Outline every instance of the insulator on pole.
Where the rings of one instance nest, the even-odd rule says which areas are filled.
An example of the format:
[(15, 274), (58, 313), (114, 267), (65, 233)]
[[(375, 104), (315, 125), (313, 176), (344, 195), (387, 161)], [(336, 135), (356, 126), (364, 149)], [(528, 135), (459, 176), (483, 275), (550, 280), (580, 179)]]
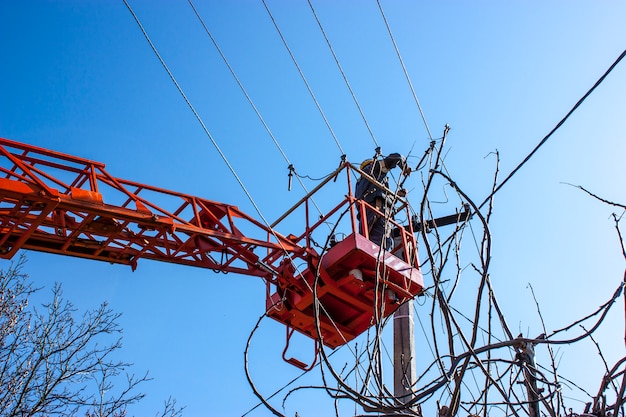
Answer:
[(291, 191), (292, 182), (293, 176), (294, 168), (292, 164), (291, 163), (288, 167), (289, 171), (288, 176), (288, 191)]
[[(341, 156), (340, 165), (339, 164), (340, 168), (347, 160), (347, 156), (346, 154), (342, 154)], [(333, 180), (333, 182), (336, 182), (339, 174), (339, 172), (338, 171)]]

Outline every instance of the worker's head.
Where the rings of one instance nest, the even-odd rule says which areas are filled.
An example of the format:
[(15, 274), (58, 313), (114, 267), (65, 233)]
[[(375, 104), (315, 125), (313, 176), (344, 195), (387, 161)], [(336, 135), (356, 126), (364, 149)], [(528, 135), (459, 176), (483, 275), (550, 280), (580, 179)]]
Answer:
[(384, 162), (387, 169), (392, 169), (399, 165), (402, 170), (406, 167), (406, 161), (404, 157), (400, 154), (398, 153), (391, 153), (386, 157), (384, 158)]

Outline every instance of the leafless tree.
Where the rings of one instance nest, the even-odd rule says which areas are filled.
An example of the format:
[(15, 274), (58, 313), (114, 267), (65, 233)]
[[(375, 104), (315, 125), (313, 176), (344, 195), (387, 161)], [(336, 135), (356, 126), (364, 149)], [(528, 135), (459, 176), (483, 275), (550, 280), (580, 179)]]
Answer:
[[(423, 227), (421, 233), (422, 271), (432, 284), (419, 299), (421, 316), (428, 310), (430, 323), (422, 342), (430, 347), (434, 358), (431, 363), (418, 363), (418, 375), (413, 384), (411, 399), (401, 404), (393, 395), (393, 389), (386, 386), (383, 369), (386, 358), (380, 342), (385, 323), (375, 323), (359, 346), (354, 363), (337, 362), (321, 351), (322, 386), (301, 386), (290, 389), (283, 397), (283, 406), (293, 393), (306, 389), (322, 389), (337, 402), (350, 401), (360, 405), (367, 415), (402, 416), (529, 416), (592, 416), (603, 417), (625, 415), (626, 357), (611, 365), (605, 361), (606, 372), (599, 382), (597, 394), (585, 393), (591, 401), (575, 402), (576, 410), (569, 405), (563, 393), (564, 386), (582, 388), (559, 373), (555, 348), (585, 341), (595, 342), (594, 335), (621, 296), (626, 278), (618, 277), (614, 294), (607, 294), (607, 301), (595, 309), (581, 313), (581, 317), (563, 328), (550, 332), (535, 298), (537, 313), (543, 327), (541, 334), (530, 336), (513, 333), (497, 300), (491, 280), (490, 269), (492, 243), (489, 225), (498, 176), (499, 156), (494, 152), (495, 172), (488, 199), (478, 205), (447, 172), (443, 163), (445, 132), (442, 138), (432, 143), (422, 168), (423, 199), (416, 214), (425, 226), (434, 216), (432, 209), (433, 202), (439, 200), (443, 189), (449, 202), (456, 199), (458, 207), (469, 208), (473, 216), (447, 228)], [(471, 227), (473, 257), (468, 260), (462, 246)], [(620, 226), (621, 214), (614, 216), (619, 243), (626, 258)], [(623, 210), (626, 206), (603, 199), (583, 189), (592, 197)], [(283, 415), (278, 406), (272, 405), (268, 399), (260, 399), (276, 415)], [(602, 357), (602, 348), (598, 345), (598, 353)]]
[[(141, 400), (144, 396), (138, 389), (139, 385), (148, 380), (147, 373), (138, 377), (130, 373), (131, 364), (117, 359), (121, 344), (121, 329), (118, 321), (120, 314), (114, 312), (104, 303), (80, 317), (72, 303), (64, 299), (60, 285), (55, 285), (52, 291), (51, 301), (39, 308), (28, 305), (37, 289), (32, 287), (23, 271), (24, 257), (0, 273), (0, 416), (24, 416), (84, 415), (88, 417), (121, 417), (126, 415), (128, 406)], [(175, 401), (170, 399), (165, 404), (161, 417), (172, 417), (181, 415), (182, 409), (176, 407)]]

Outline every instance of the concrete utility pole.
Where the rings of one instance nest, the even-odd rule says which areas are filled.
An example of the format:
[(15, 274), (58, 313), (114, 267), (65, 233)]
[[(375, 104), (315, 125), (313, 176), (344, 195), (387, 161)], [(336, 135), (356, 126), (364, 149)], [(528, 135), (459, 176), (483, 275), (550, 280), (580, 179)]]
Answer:
[(405, 404), (412, 399), (412, 390), (416, 377), (415, 345), (414, 338), (413, 300), (409, 300), (400, 306), (394, 314), (394, 395), (400, 404)]
[[(411, 400), (412, 396), (412, 390), (416, 381), (416, 365), (415, 348), (413, 310), (413, 300), (409, 300), (400, 306), (394, 314), (394, 395), (400, 404), (405, 404)], [(457, 223), (461, 221), (465, 221), (469, 219), (471, 215), (469, 206), (465, 205), (463, 211), (459, 213), (427, 221), (423, 223), (419, 222), (417, 218), (412, 219), (414, 232), (420, 231), (424, 228), (434, 228)], [(396, 233), (396, 238), (400, 233)]]
[(539, 392), (537, 384), (536, 374), (535, 353), (533, 344), (530, 342), (525, 342), (520, 345), (519, 350), (518, 357), (523, 367), (523, 371), (528, 398), (529, 414), (530, 417), (540, 417), (539, 404)]

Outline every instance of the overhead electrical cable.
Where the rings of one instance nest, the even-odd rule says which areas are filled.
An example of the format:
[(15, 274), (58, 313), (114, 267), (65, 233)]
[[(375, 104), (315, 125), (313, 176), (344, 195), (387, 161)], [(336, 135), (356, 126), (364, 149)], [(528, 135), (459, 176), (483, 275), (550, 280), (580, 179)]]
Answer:
[(193, 105), (161, 56), (156, 47), (148, 35), (145, 29), (129, 4), (126, 0), (122, 0), (130, 12), (145, 38), (161, 64), (174, 84), (188, 106), (201, 126), (203, 130), (234, 177), (252, 204), (259, 215), (265, 223), (269, 225), (262, 214), (258, 206), (238, 175), (234, 168), (229, 161), (206, 126), (203, 120)]
[(262, 0), (264, 6), (271, 20), (288, 52), (290, 57), (296, 68), (315, 104), (326, 125), (342, 155), (346, 155), (326, 116), (321, 107), (306, 78), (290, 48), (285, 38), (269, 8), (265, 0)]
[[(228, 68), (231, 74), (257, 116), (268, 134), (288, 165), (289, 169), (295, 171), (295, 168), (284, 151), (273, 133), (269, 127), (239, 78), (217, 42), (210, 31), (191, 0), (187, 0), (210, 39), (222, 59)], [(301, 176), (296, 174), (298, 181), (305, 192), (308, 193), (307, 188), (303, 182)], [(321, 210), (313, 200), (313, 203), (321, 216)]]
[[(515, 168), (498, 186), (494, 187), (493, 191), (489, 194), (481, 204), (475, 208), (479, 210), (487, 204), (493, 197), (534, 155), (548, 140), (567, 120), (591, 94), (607, 77), (626, 56), (626, 50), (624, 50), (587, 92), (582, 96), (561, 120), (556, 125)], [(449, 238), (444, 242), (444, 244), (448, 242)]]
[[(308, 371), (302, 371), (302, 372), (293, 378), (293, 379), (286, 383), (281, 387), (277, 389), (270, 395), (264, 398), (267, 401), (271, 399), (287, 388), (295, 382), (303, 377), (308, 374)], [(249, 414), (257, 408), (263, 404), (263, 402), (259, 402), (247, 411), (240, 416), (244, 417)], [(328, 356), (332, 356), (341, 350), (342, 346), (331, 352)], [(314, 368), (321, 367), (321, 362), (317, 362), (314, 366)]]
[[(290, 182), (289, 183), (289, 191), (291, 188), (291, 176), (292, 172), (295, 173), (298, 182), (306, 194), (310, 193), (303, 181), (304, 176), (298, 175), (294, 166), (284, 151), (273, 133), (240, 80), (227, 58), (205, 23), (203, 18), (201, 17), (192, 0), (188, 0), (188, 2), (220, 56), (228, 68), (231, 74), (265, 129), (275, 145), (288, 165)], [(312, 197), (310, 200), (320, 216), (322, 215), (322, 211), (316, 201)]]
[[(219, 146), (202, 119), (167, 65), (150, 38), (138, 17), (134, 12), (127, 0), (123, 0), (124, 3), (136, 22), (145, 38), (161, 64), (190, 109), (222, 159), (227, 166), (254, 207), (260, 217), (265, 223), (278, 242), (280, 241), (273, 231), (264, 217), (256, 203), (224, 153)], [(324, 306), (317, 303), (316, 308), (323, 310), (323, 313), (331, 320), (332, 324), (336, 326), (331, 316), (329, 315)], [(343, 155), (342, 148), (324, 116), (327, 125), (333, 134), (336, 143)], [(288, 258), (290, 258), (289, 254), (283, 247), (283, 250)], [(316, 318), (320, 316), (320, 312), (316, 312)], [(320, 110), (319, 103), (314, 99)], [(271, 14), (265, 4), (267, 12)], [(276, 22), (272, 19), (277, 29)], [(310, 92), (312, 93), (308, 85), (305, 81)], [(312, 290), (315, 295), (315, 287)], [(284, 40), (281, 33), (281, 38)], [(290, 55), (293, 57), (290, 50)], [(297, 65), (294, 59), (294, 63)]]
[(423, 122), (426, 129), (428, 133), (429, 138), (432, 142), (432, 135), (429, 128), (422, 108), (419, 101), (411, 80), (397, 45), (395, 39), (381, 5), (380, 0), (376, 0), (382, 17), (388, 32), (398, 58), (403, 70), (405, 76), (409, 85), (413, 98), (417, 106)]
[(359, 103), (353, 90), (341, 65), (336, 54), (324, 29), (310, 0), (307, 0), (311, 10), (327, 44), (341, 74), (347, 87), (356, 106), (374, 143), (376, 147), (380, 147), (371, 128)]
[(224, 54), (202, 18), (191, 0), (187, 0), (193, 10), (196, 16), (202, 25), (206, 33), (209, 37), (220, 56), (228, 68), (231, 74), (251, 106), (267, 132), (285, 160), (290, 166), (291, 163), (267, 124), (255, 105), (253, 101)]
[[(215, 39), (197, 10), (192, 0), (188, 0), (188, 2), (219, 54), (244, 95), (270, 137), (288, 165), (290, 169), (294, 170), (292, 162), (291, 162), (263, 117), (237, 75), (233, 68)], [(306, 178), (308, 176), (301, 176), (296, 173), (296, 176), (305, 193), (308, 193), (307, 188), (301, 180), (302, 178)], [(322, 213), (318, 206), (314, 203), (320, 214)]]
[(479, 206), (479, 209), (483, 207), (493, 196), (496, 193), (521, 169), (548, 140), (566, 121), (590, 95), (607, 77), (626, 55), (626, 50), (624, 50), (613, 63), (596, 82), (576, 103), (569, 111), (556, 125), (536, 146), (524, 159), (487, 197)]
[[(203, 130), (234, 177), (244, 192), (259, 216), (274, 236), (280, 245), (280, 241), (271, 227), (269, 223), (263, 215), (259, 207), (231, 164), (213, 137), (200, 116), (177, 81), (162, 57), (148, 35), (145, 29), (129, 4), (126, 0), (122, 0), (130, 12), (156, 56), (190, 109), (200, 124)], [(288, 255), (288, 251), (283, 247), (283, 251)]]
[[(188, 0), (188, 2), (192, 8), (197, 18), (198, 18), (207, 34), (223, 60), (253, 109), (277, 147), (285, 160), (289, 165), (290, 169), (293, 169), (293, 166), (285, 153), (280, 146), (277, 140), (273, 134), (241, 82), (215, 39), (212, 35), (193, 3), (192, 0)], [(337, 325), (324, 306), (321, 306), (321, 308), (334, 326), (338, 333), (342, 334)], [(312, 197), (310, 199), (320, 215), (322, 217), (322, 211)], [(300, 176), (296, 175), (300, 184), (307, 194), (309, 194)], [(310, 286), (307, 280), (302, 277), (304, 281), (312, 292), (315, 292)], [(285, 253), (292, 263), (294, 263), (286, 250)], [(272, 228), (274, 226), (268, 224), (268, 227)]]
[[(126, 0), (122, 0), (133, 17), (153, 51), (175, 85), (177, 89), (201, 125), (204, 131), (241, 187), (260, 217), (281, 247), (286, 256), (295, 267), (295, 263), (288, 251), (283, 246), (275, 232), (263, 215), (260, 209), (247, 189), (209, 131), (202, 119), (188, 98), (161, 56), (148, 35), (145, 29), (131, 7)], [(336, 324), (324, 306), (320, 306), (333, 325), (337, 328)], [(303, 281), (309, 286), (309, 290), (314, 291), (303, 276)], [(350, 349), (354, 356), (357, 354)]]

